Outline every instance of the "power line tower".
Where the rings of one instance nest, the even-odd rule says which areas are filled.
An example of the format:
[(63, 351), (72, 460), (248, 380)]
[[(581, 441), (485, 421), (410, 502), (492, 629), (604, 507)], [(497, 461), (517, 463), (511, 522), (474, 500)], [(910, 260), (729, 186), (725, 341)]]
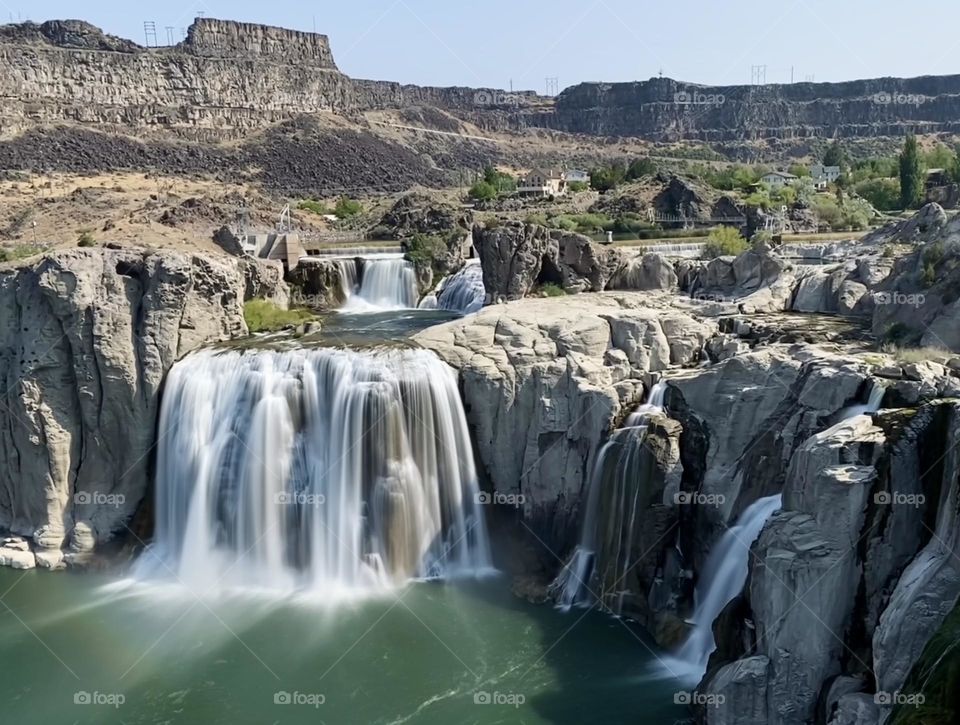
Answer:
[(545, 80), (545, 96), (555, 96), (558, 94), (559, 84), (558, 77), (546, 77)]
[(158, 43), (157, 37), (156, 24), (154, 21), (144, 21), (144, 28), (146, 47), (157, 47)]
[(751, 66), (751, 85), (757, 86), (762, 85), (766, 85), (766, 78), (767, 66), (765, 65), (755, 65)]
[(174, 30), (175, 30), (174, 26), (166, 26), (165, 28), (167, 36), (167, 45), (171, 46), (175, 45), (174, 34)]

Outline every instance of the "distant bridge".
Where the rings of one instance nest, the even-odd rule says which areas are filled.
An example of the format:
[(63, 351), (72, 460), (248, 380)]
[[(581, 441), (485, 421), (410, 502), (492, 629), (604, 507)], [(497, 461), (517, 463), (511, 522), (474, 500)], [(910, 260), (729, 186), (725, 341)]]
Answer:
[(702, 226), (729, 225), (744, 226), (747, 221), (746, 215), (736, 216), (726, 216), (692, 217), (684, 215), (668, 214), (660, 213), (650, 209), (647, 215), (648, 220), (652, 223), (665, 224), (678, 224), (686, 228), (694, 226)]

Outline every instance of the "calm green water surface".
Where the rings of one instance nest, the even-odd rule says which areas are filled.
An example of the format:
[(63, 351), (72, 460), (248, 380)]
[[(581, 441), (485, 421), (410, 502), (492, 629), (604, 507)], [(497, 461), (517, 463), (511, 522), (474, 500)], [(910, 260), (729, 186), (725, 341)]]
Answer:
[(317, 601), (246, 596), (202, 601), (179, 588), (122, 585), (103, 575), (0, 570), (0, 722), (20, 725), (97, 724), (222, 724), (503, 723), (635, 723), (672, 725), (689, 714), (673, 704), (676, 683), (644, 679), (655, 647), (644, 635), (605, 615), (575, 611), (566, 615), (548, 607), (528, 605), (510, 594), (505, 578), (453, 583), (415, 583), (378, 598), (325, 606)]

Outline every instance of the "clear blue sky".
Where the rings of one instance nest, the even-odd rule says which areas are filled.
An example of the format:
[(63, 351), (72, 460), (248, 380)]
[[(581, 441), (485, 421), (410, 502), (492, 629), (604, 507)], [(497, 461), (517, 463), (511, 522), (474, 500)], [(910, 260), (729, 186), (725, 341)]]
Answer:
[(353, 77), (423, 84), (510, 87), (544, 90), (546, 77), (557, 77), (561, 88), (583, 81), (643, 80), (662, 72), (676, 79), (711, 84), (750, 83), (752, 65), (766, 64), (766, 82), (790, 82), (792, 66), (795, 80), (835, 81), (867, 77), (960, 73), (960, 3), (913, 4), (900, 0), (655, 0), (359, 0), (304, 3), (293, 0), (174, 0), (164, 3), (135, 3), (128, 0), (0, 0), (0, 20), (83, 18), (113, 33), (144, 43), (143, 21), (154, 20), (162, 43), (166, 40), (165, 27), (184, 28), (198, 14), (321, 32), (329, 35), (339, 67)]

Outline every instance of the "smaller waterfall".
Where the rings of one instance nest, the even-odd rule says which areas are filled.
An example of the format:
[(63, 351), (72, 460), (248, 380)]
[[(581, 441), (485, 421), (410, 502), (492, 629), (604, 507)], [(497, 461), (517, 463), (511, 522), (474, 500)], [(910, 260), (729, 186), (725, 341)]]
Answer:
[(354, 312), (374, 312), (416, 308), (417, 304), (418, 290), (416, 276), (412, 263), (399, 256), (380, 258), (363, 258), (361, 281), (358, 289), (356, 285), (356, 277), (355, 266), (352, 278), (346, 273), (343, 279), (344, 292), (352, 285), (351, 293), (347, 295), (347, 301), (340, 310)]
[(438, 309), (454, 311), (466, 314), (478, 312), (484, 304), (486, 293), (483, 281), (483, 275), (479, 260), (468, 260), (466, 265), (459, 271), (441, 281), (434, 293), (426, 297), (420, 304), (421, 309)]
[(726, 606), (742, 591), (748, 576), (750, 548), (759, 536), (768, 519), (782, 507), (782, 496), (776, 495), (758, 500), (745, 510), (735, 525), (726, 531), (709, 555), (695, 593), (695, 609), (693, 617), (693, 629), (675, 656), (662, 658), (663, 663), (671, 675), (698, 682), (706, 671), (709, 658), (716, 647), (713, 635), (713, 622)]
[(346, 302), (357, 293), (358, 281), (358, 267), (356, 259), (338, 259), (336, 262), (340, 274), (341, 288), (343, 298)]
[(595, 603), (596, 597), (590, 586), (597, 564), (597, 555), (602, 547), (601, 518), (606, 535), (611, 536), (617, 543), (613, 548), (616, 552), (613, 581), (617, 582), (621, 579), (615, 573), (629, 571), (635, 506), (625, 501), (614, 508), (612, 519), (601, 516), (601, 506), (604, 489), (614, 489), (607, 492), (617, 500), (636, 495), (636, 482), (632, 480), (636, 472), (634, 463), (639, 453), (649, 418), (662, 411), (667, 383), (661, 382), (652, 387), (646, 403), (629, 416), (624, 427), (617, 430), (603, 446), (598, 454), (591, 477), (580, 541), (573, 554), (551, 585), (550, 590), (556, 594), (558, 607), (567, 612), (572, 606), (587, 607)]
[(837, 417), (840, 422), (862, 415), (869, 415), (877, 412), (881, 407), (886, 391), (885, 387), (875, 382), (873, 382), (867, 403), (850, 406), (842, 410)]

